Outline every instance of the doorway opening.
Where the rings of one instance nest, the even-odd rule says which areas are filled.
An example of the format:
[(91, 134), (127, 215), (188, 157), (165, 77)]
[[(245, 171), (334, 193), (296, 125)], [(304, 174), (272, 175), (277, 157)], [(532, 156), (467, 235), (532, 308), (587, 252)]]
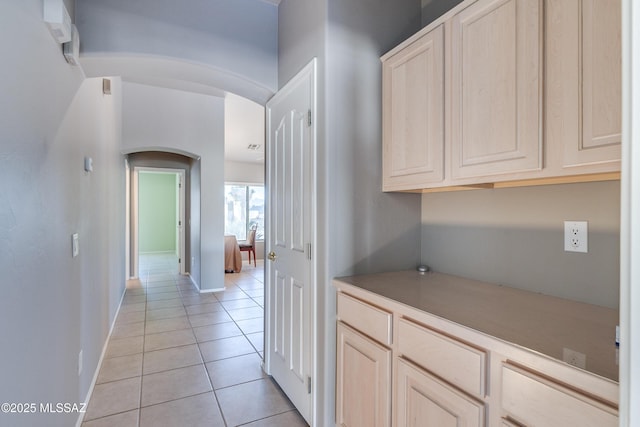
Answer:
[(162, 259), (164, 263), (174, 264), (174, 272), (182, 275), (186, 274), (185, 227), (185, 171), (180, 169), (174, 169), (147, 167), (135, 167), (133, 176), (132, 219), (134, 232), (132, 236), (133, 257), (132, 270), (135, 277), (139, 277), (140, 258), (149, 255), (153, 255), (155, 259)]
[[(176, 262), (173, 263), (176, 274), (189, 276), (193, 284), (199, 289), (200, 269), (200, 160), (197, 155), (184, 152), (177, 152), (146, 150), (126, 153), (127, 193), (126, 220), (126, 239), (127, 243), (126, 260), (128, 279), (134, 279), (139, 278), (140, 270), (140, 226), (140, 190), (139, 182), (141, 173), (153, 172), (173, 175), (178, 186), (175, 190), (167, 190), (168, 197), (175, 200), (175, 208), (177, 213), (170, 231), (176, 234), (176, 243), (174, 247), (160, 249), (160, 251), (175, 252)], [(142, 251), (151, 251), (143, 246)], [(173, 209), (171, 204), (169, 210)]]

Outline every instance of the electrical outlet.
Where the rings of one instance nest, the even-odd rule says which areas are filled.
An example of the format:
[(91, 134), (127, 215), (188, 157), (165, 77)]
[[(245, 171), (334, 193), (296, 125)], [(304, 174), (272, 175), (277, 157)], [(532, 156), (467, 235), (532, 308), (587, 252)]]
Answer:
[(586, 369), (586, 355), (577, 351), (566, 348), (563, 348), (563, 361), (569, 364), (577, 367), (582, 369)]
[(564, 221), (564, 250), (568, 252), (573, 252), (588, 253), (588, 221)]

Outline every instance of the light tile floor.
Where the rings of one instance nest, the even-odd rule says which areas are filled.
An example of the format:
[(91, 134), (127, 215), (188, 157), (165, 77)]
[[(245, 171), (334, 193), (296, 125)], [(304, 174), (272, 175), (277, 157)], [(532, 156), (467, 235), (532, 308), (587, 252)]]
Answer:
[(175, 257), (168, 255), (140, 256), (140, 280), (129, 282), (82, 425), (86, 427), (102, 427), (225, 426), (294, 427), (307, 425), (275, 382), (261, 371), (263, 350), (263, 264), (259, 261), (256, 268), (245, 263), (241, 273), (225, 274), (225, 292), (200, 294), (186, 277), (178, 275)]

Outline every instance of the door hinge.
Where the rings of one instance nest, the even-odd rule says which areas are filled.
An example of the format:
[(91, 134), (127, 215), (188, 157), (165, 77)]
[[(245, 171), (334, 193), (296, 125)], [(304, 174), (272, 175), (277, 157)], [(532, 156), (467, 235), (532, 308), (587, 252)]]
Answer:
[(312, 388), (312, 381), (310, 376), (308, 376), (307, 379), (307, 390), (308, 394), (311, 394)]
[(312, 124), (312, 113), (310, 109), (309, 108), (307, 117), (308, 119), (308, 126), (309, 128)]
[(181, 258), (179, 258), (178, 262), (180, 265), (181, 261)]
[(307, 256), (308, 260), (310, 260), (312, 259), (312, 255), (311, 250), (312, 252), (312, 247), (311, 243), (308, 243), (307, 246)]

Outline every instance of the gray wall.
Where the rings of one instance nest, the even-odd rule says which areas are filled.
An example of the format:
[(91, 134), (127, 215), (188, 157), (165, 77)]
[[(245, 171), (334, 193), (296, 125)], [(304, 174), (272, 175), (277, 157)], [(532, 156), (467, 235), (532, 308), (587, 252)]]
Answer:
[(414, 267), (420, 258), (420, 196), (405, 194), (385, 194), (381, 192), (381, 69), (379, 58), (383, 53), (420, 28), (421, 10), (420, 0), (387, 2), (375, 0), (341, 1), (283, 0), (279, 9), (279, 81), (281, 87), (314, 57), (318, 57), (318, 188), (318, 279), (319, 341), (317, 345), (319, 399), (317, 425), (329, 425), (334, 422), (335, 352), (335, 293), (330, 280), (339, 275), (356, 274)]
[[(424, 194), (422, 201), (422, 261), (435, 270), (523, 289), (618, 309), (619, 298), (620, 190), (619, 181), (608, 182), (575, 184), (503, 189)], [(584, 220), (589, 221), (588, 254), (564, 252), (564, 237), (563, 224), (564, 220)]]
[[(61, 56), (61, 46), (54, 41), (42, 20), (42, 0), (26, 0), (18, 2), (0, 2), (0, 31), (6, 41), (0, 48), (1, 57), (10, 58), (0, 69), (0, 260), (2, 297), (0, 301), (0, 402), (81, 402), (85, 400), (100, 355), (124, 289), (124, 237), (125, 233), (124, 200), (125, 191), (124, 158), (119, 154), (121, 102), (119, 79), (112, 79), (112, 96), (102, 96), (102, 79), (85, 80), (80, 69), (69, 66)], [(46, 414), (12, 415), (0, 414), (0, 424), (15, 426), (67, 426), (75, 424), (79, 414)], [(71, 234), (80, 233), (80, 252), (77, 258), (71, 257)], [(94, 172), (84, 173), (84, 155), (93, 157)], [(83, 373), (78, 376), (78, 354), (83, 349)]]
[(422, 0), (422, 27), (426, 26), (445, 13), (456, 5), (462, 2), (464, 0)]
[(201, 162), (200, 160), (192, 159), (191, 163), (190, 178), (190, 201), (189, 199), (190, 213), (187, 223), (190, 229), (189, 260), (189, 269), (190, 275), (194, 283), (198, 284), (202, 282), (201, 268), (202, 262), (201, 239), (201, 227), (202, 217), (201, 213), (202, 205), (201, 201), (202, 199)]
[(224, 166), (224, 176), (225, 182), (231, 183), (260, 184), (264, 184), (265, 172), (265, 165), (261, 163), (253, 163), (230, 161), (225, 161)]
[(326, 166), (327, 187), (338, 191), (331, 191), (329, 222), (331, 235), (338, 236), (330, 246), (330, 269), (332, 274), (346, 275), (376, 272), (415, 266), (419, 262), (420, 240), (420, 228), (419, 213), (420, 197), (414, 194), (381, 193), (381, 140), (382, 92), (380, 56), (420, 29), (420, 5), (418, 1), (393, 2), (364, 0), (357, 2), (329, 1), (329, 23), (327, 32), (326, 105), (326, 144), (328, 155)]
[[(113, 75), (113, 63), (103, 62), (102, 73), (94, 68), (100, 57), (124, 59), (123, 68), (117, 74), (128, 80), (153, 77), (163, 79), (189, 81), (200, 86), (212, 83), (220, 89), (234, 92), (255, 99), (246, 90), (252, 91), (263, 103), (265, 94), (273, 93), (277, 86), (277, 49), (278, 15), (277, 6), (268, 2), (256, 0), (188, 0), (159, 2), (155, 0), (76, 0), (76, 20), (81, 40), (81, 59), (91, 75)], [(176, 59), (180, 62), (162, 62), (162, 67), (146, 67), (144, 62), (134, 62), (144, 58), (156, 60)], [(137, 71), (130, 66), (135, 63), (145, 68)]]

